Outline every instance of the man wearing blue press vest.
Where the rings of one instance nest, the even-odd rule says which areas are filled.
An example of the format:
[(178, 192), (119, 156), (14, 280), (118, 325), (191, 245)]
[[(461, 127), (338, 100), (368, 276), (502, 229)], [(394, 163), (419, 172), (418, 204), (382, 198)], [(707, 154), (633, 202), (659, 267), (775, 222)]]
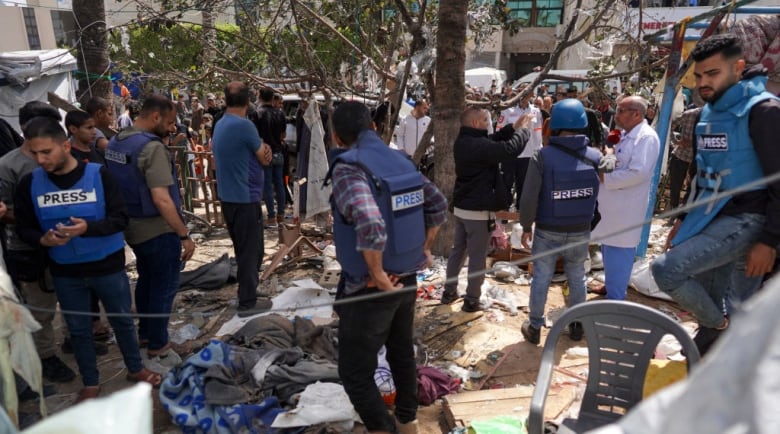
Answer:
[[(529, 320), (523, 323), (521, 331), (526, 340), (533, 345), (540, 343), (540, 331), (544, 323), (544, 308), (558, 257), (562, 257), (570, 291), (568, 306), (584, 303), (586, 297), (585, 262), (588, 257), (588, 243), (599, 191), (598, 165), (602, 160), (601, 152), (591, 146), (587, 134), (588, 120), (584, 105), (577, 99), (565, 99), (553, 105), (550, 120), (551, 135), (546, 147), (538, 151), (532, 156), (520, 201), (519, 214), (523, 229), (522, 246), (528, 248), (528, 242), (533, 238), (532, 256), (536, 257), (565, 246), (569, 247), (559, 254), (542, 256), (533, 261), (534, 276), (531, 285)], [(583, 331), (580, 322), (569, 323), (570, 339), (577, 341), (582, 339)], [(615, 155), (610, 155), (604, 162), (611, 162), (610, 168), (614, 168)], [(532, 236), (531, 226), (535, 222), (535, 229)], [(602, 171), (610, 171), (605, 163)]]
[(143, 367), (136, 337), (136, 330), (129, 311), (131, 306), (129, 282), (124, 267), (125, 263), (123, 229), (128, 225), (128, 217), (117, 183), (99, 164), (78, 162), (70, 153), (70, 145), (62, 128), (55, 119), (38, 117), (26, 124), (24, 133), (32, 154), (40, 166), (20, 181), (15, 200), (18, 233), (21, 239), (30, 244), (37, 244), (47, 248), (50, 260), (50, 270), (60, 306), (65, 311), (82, 312), (82, 314), (68, 313), (64, 315), (71, 337), (72, 346), (84, 387), (78, 394), (76, 402), (97, 397), (100, 391), (90, 309), (90, 294), (95, 293), (108, 313), (127, 316), (108, 316), (128, 371), (127, 380), (136, 382), (143, 381), (158, 387), (162, 376)]
[[(700, 205), (678, 220), (669, 235), (670, 250), (653, 261), (651, 269), (657, 285), (697, 318), (700, 326), (694, 340), (702, 356), (729, 325), (729, 317), (724, 315), (724, 299), (745, 300), (760, 286), (764, 274), (772, 270), (776, 256), (776, 248), (780, 242), (780, 183), (776, 182), (768, 185), (760, 184), (745, 192)], [(707, 102), (695, 127), (695, 149), (696, 179), (691, 184), (694, 203), (706, 200), (719, 193), (744, 186), (780, 171), (780, 154), (777, 149), (777, 126), (780, 121), (780, 100), (765, 90), (766, 71), (760, 64), (747, 69), (739, 40), (735, 35), (723, 34), (700, 41), (690, 55), (696, 61), (694, 73), (701, 98)]]
[[(179, 275), (182, 261), (186, 261), (192, 257), (195, 245), (180, 214), (181, 198), (175, 167), (162, 139), (175, 131), (176, 108), (167, 97), (160, 95), (148, 95), (133, 126), (124, 130), (112, 138), (105, 153), (106, 168), (120, 183), (120, 188), (131, 219), (124, 235), (135, 253), (138, 278), (135, 289), (136, 310), (141, 314), (170, 314), (175, 295), (179, 287)], [(168, 318), (163, 316), (143, 317), (139, 318), (139, 336), (142, 345), (146, 346), (148, 357), (162, 356), (177, 346), (168, 339)]]
[[(430, 246), (446, 216), (446, 200), (436, 187), (419, 172), (409, 157), (401, 152), (390, 149), (371, 128), (371, 119), (368, 109), (361, 103), (347, 102), (338, 106), (332, 117), (335, 142), (343, 149), (332, 157), (330, 177), (333, 182), (332, 204), (334, 220), (334, 238), (342, 271), (337, 294), (338, 299), (374, 294), (385, 295), (380, 298), (347, 303), (336, 307), (339, 318), (339, 374), (346, 392), (369, 432), (374, 433), (416, 433), (417, 387), (413, 340), (413, 327), (416, 293), (416, 272), (431, 262)], [(396, 389), (395, 410), (396, 421), (389, 414), (374, 379), (378, 352), (383, 345), (387, 348), (387, 356)]]

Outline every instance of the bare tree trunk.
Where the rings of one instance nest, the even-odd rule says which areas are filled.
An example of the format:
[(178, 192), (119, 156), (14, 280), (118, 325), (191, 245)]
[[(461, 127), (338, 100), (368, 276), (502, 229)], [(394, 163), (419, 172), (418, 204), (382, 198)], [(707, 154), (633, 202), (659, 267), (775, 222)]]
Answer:
[[(465, 107), (465, 80), (464, 76), (468, 2), (464, 0), (440, 1), (438, 13), (439, 32), (437, 38), (437, 55), (435, 71), (435, 85), (432, 97), (433, 131), (435, 138), (435, 157), (434, 178), (438, 186), (448, 199), (452, 201), (452, 195), (455, 182), (455, 165), (453, 157), (453, 144), (458, 134), (460, 123), (459, 118)], [(445, 256), (449, 254), (454, 236), (454, 226), (451, 217), (448, 222), (440, 231), (432, 250), (434, 254)]]
[(215, 25), (216, 13), (212, 10), (213, 6), (209, 4), (202, 12), (202, 27), (203, 49), (201, 56), (203, 64), (208, 65), (212, 64), (217, 54), (210, 48), (216, 46), (216, 32)]
[(81, 32), (81, 37), (77, 55), (79, 69), (86, 74), (79, 81), (78, 100), (84, 105), (91, 96), (98, 96), (109, 100), (112, 90), (112, 84), (109, 78), (109, 62), (104, 3), (102, 0), (73, 0), (72, 6), (74, 15)]

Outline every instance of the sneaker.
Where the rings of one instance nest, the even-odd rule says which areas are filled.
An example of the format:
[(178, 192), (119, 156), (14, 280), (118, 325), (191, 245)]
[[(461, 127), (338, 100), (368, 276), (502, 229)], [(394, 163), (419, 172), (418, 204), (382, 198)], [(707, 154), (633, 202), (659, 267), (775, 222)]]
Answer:
[(596, 249), (590, 252), (591, 270), (603, 270), (604, 268), (603, 259), (601, 251)]
[[(96, 355), (101, 356), (108, 354), (108, 349), (106, 344), (98, 341), (93, 341)], [(62, 352), (68, 354), (72, 354), (73, 350), (70, 338), (66, 336), (61, 347)]]
[(258, 299), (254, 306), (239, 306), (237, 309), (237, 314), (239, 318), (244, 318), (253, 316), (261, 313), (271, 309), (273, 304), (271, 300), (267, 299)]
[(540, 329), (532, 326), (529, 320), (523, 322), (521, 328), (521, 332), (526, 341), (537, 346), (540, 342)]
[(442, 304), (451, 304), (460, 298), (460, 297), (457, 292), (457, 290), (451, 292), (446, 290), (442, 293), (441, 299), (442, 300), (440, 300)]
[(60, 383), (65, 383), (73, 380), (76, 376), (73, 370), (70, 369), (60, 358), (55, 355), (41, 360), (42, 368), (42, 376), (49, 381)]
[(704, 356), (706, 352), (708, 352), (711, 347), (725, 329), (723, 330), (700, 326), (695, 335), (693, 340), (698, 350), (699, 350), (700, 356)]
[(569, 324), (569, 336), (571, 340), (576, 341), (580, 341), (583, 336), (583, 328), (581, 323), (576, 321)]
[(471, 313), (480, 311), (484, 310), (484, 307), (478, 302), (480, 301), (471, 301), (467, 299), (465, 299), (462, 306), (461, 310), (462, 312)]
[[(38, 393), (28, 386), (28, 387), (18, 394), (19, 401), (22, 402), (38, 399), (40, 395)], [(57, 389), (54, 385), (48, 384), (43, 384), (43, 391), (44, 397), (48, 397), (53, 395), (57, 393)]]

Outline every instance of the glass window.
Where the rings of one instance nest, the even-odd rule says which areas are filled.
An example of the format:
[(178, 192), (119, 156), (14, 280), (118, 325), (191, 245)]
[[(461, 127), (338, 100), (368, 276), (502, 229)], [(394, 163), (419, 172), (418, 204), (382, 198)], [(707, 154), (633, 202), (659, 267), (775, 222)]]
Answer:
[(532, 27), (554, 27), (562, 22), (563, 8), (563, 0), (521, 0), (519, 1), (508, 1), (507, 5), (510, 9), (510, 16), (519, 21), (521, 26)]
[(22, 7), (23, 15), (28, 40), (29, 50), (41, 50), (41, 44), (38, 30), (37, 26), (37, 22), (34, 9), (27, 7)]

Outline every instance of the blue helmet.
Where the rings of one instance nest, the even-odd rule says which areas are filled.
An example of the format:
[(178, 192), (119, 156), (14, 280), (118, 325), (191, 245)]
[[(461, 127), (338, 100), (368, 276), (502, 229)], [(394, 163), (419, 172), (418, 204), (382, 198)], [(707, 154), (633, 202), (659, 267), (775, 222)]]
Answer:
[(567, 98), (553, 105), (551, 112), (551, 117), (549, 126), (551, 130), (579, 130), (587, 127), (588, 121), (584, 106), (579, 100), (571, 98)]

